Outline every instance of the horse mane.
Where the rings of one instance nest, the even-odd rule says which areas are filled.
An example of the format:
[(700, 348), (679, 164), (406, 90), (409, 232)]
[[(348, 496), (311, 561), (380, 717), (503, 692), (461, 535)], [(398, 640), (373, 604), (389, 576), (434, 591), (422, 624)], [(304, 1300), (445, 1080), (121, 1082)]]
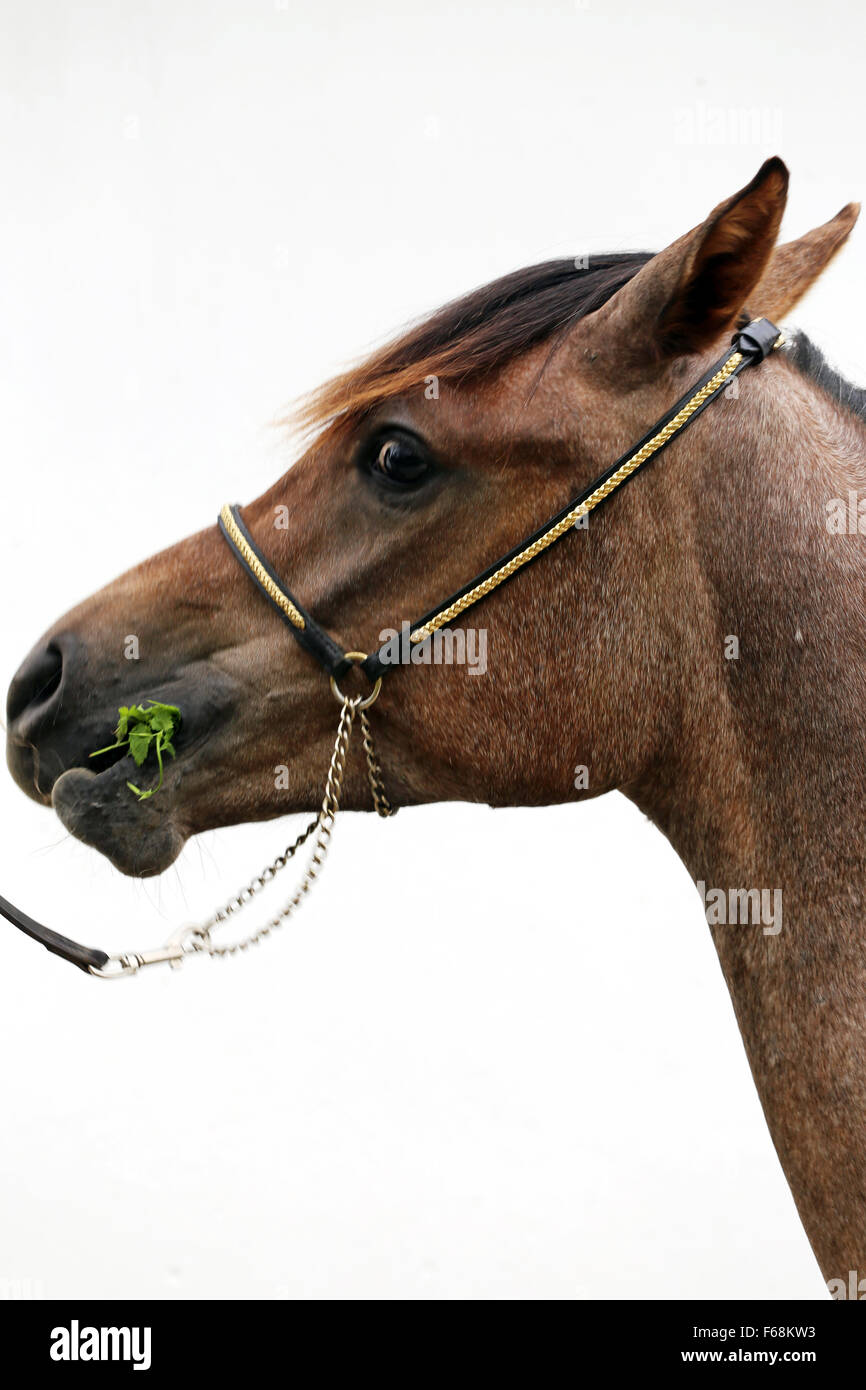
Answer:
[(822, 350), (802, 332), (795, 331), (786, 353), (788, 359), (802, 372), (812, 380), (839, 405), (850, 410), (866, 421), (866, 390), (853, 384), (828, 362)]
[[(336, 422), (353, 422), (378, 403), (423, 387), (429, 378), (458, 381), (496, 369), (540, 342), (566, 334), (575, 321), (601, 307), (653, 257), (651, 252), (630, 252), (551, 260), (514, 271), (451, 302), (415, 324), (359, 364), (328, 381), (303, 399), (293, 417), (302, 428), (317, 432)], [(828, 363), (820, 349), (805, 335), (797, 333), (788, 351), (788, 359), (842, 405), (866, 420), (866, 392), (848, 381)]]

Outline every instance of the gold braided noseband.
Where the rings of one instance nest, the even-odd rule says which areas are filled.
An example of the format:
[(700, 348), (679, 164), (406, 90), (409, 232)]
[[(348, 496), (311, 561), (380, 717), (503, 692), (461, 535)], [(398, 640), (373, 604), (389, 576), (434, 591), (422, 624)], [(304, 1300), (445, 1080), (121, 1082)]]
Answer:
[(220, 513), (220, 521), (237, 552), (275, 605), (283, 612), (293, 626), (300, 630), (306, 628), (305, 620), (294, 603), (284, 592), (268, 572), (260, 558), (239, 528), (229, 504), (225, 504)]

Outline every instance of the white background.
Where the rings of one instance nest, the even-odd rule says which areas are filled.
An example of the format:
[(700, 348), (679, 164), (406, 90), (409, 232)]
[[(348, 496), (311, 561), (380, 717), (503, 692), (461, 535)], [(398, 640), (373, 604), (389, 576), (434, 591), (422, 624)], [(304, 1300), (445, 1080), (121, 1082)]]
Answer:
[[(447, 806), (413, 811), (386, 825), (359, 815), (339, 822), (328, 873), (294, 928), (250, 958), (100, 985), (3, 927), (0, 1009), (4, 1063), (0, 1092), (0, 1292), (51, 1296), (480, 1298), (827, 1297), (768, 1136), (696, 893), (669, 846), (622, 797), (533, 812)], [(688, 3), (433, 4), (214, 0), (5, 4), (0, 37), (2, 580), (1, 686), (43, 630), (67, 607), (143, 556), (210, 522), (223, 500), (257, 496), (293, 457), (272, 421), (288, 401), (415, 315), (506, 270), (552, 255), (664, 246), (750, 178), (766, 154), (781, 152), (793, 171), (786, 234), (796, 236), (866, 191), (862, 154), (864, 13), (851, 5), (772, 3), (709, 11)], [(296, 823), (246, 827), (200, 837), (161, 881), (124, 880), (3, 777), (0, 783), (0, 885), (5, 896), (70, 934), (114, 950), (159, 943), (173, 925), (214, 906), (295, 836)], [(851, 375), (862, 377), (862, 233), (796, 317)]]

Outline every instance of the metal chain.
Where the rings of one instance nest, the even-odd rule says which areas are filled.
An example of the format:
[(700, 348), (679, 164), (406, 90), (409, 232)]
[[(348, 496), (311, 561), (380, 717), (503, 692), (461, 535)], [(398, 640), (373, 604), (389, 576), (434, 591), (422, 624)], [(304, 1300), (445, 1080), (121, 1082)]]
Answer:
[(226, 921), (249, 903), (290, 861), (316, 828), (319, 822), (316, 816), (305, 828), (292, 844), (255, 878), (219, 909), (215, 911), (211, 918), (201, 926), (201, 931), (205, 932)]
[[(306, 827), (291, 845), (256, 877), (197, 929), (203, 936), (222, 924), (245, 907), (290, 861), (320, 823), (321, 812)], [(355, 705), (359, 715), (362, 732), (363, 747), (366, 759), (368, 780), (375, 810), (379, 816), (386, 818), (397, 814), (388, 799), (384, 784), (382, 772), (376, 753), (372, 730), (366, 710), (357, 699)]]
[(361, 707), (360, 712), (363, 746), (367, 764), (368, 779), (374, 806), (377, 814), (383, 818), (393, 816), (396, 812), (389, 802), (384, 785), (381, 768), (377, 757), (370, 723), (365, 709)]
[(246, 937), (238, 941), (222, 944), (211, 939), (213, 930), (251, 900), (252, 894), (248, 897), (241, 893), (228, 905), (229, 911), (221, 910), (205, 924), (187, 929), (188, 948), (220, 959), (234, 955), (260, 943), (292, 916), (305, 899), (318, 877), (327, 855), (335, 819), (338, 812), (348, 750), (360, 697), (343, 699), (337, 734), (327, 776), (322, 804), (318, 815), (292, 848), (293, 853), (317, 826), (318, 832), (301, 881), (296, 891), (276, 915)]

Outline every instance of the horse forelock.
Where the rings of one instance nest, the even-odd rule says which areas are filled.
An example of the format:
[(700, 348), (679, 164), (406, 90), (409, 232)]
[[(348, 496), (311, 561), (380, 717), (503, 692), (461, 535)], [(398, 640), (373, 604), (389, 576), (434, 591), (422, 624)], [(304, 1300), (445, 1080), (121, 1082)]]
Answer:
[(328, 381), (303, 399), (293, 418), (305, 429), (318, 431), (337, 421), (353, 421), (381, 402), (423, 387), (429, 379), (464, 380), (495, 370), (540, 343), (565, 334), (575, 321), (600, 308), (652, 258), (649, 252), (631, 252), (551, 260), (512, 272), (451, 302), (415, 324), (353, 368)]

